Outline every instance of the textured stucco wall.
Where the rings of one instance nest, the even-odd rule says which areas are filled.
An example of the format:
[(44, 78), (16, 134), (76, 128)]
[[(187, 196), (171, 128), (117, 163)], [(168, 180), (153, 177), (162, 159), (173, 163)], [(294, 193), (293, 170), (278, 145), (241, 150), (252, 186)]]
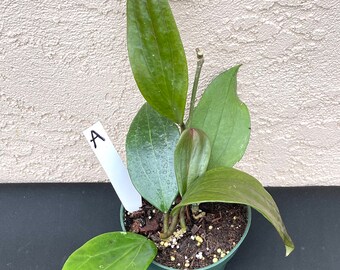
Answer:
[[(52, 182), (105, 181), (106, 177), (82, 135), (82, 131), (98, 120), (102, 122), (120, 153), (124, 156), (124, 142), (129, 123), (143, 101), (136, 89), (127, 59), (125, 31), (125, 1), (121, 0), (43, 0), (0, 0), (0, 182)], [(340, 2), (328, 0), (256, 0), (251, 1), (233, 0), (180, 0), (171, 2), (187, 54), (192, 80), (195, 66), (194, 49), (198, 46), (204, 50), (206, 59), (199, 91), (204, 88), (214, 75), (226, 68), (239, 63), (243, 63), (239, 76), (239, 94), (250, 110), (252, 117), (252, 135), (249, 147), (244, 158), (237, 166), (259, 178), (266, 185), (277, 186), (294, 185), (340, 185), (340, 92), (339, 88), (340, 80)]]

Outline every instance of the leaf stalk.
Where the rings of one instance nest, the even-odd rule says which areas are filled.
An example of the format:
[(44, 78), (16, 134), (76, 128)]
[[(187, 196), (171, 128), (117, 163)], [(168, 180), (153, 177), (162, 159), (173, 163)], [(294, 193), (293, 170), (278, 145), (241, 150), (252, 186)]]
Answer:
[(165, 239), (171, 236), (175, 230), (176, 228), (177, 227), (179, 214), (178, 213), (172, 218), (171, 223), (167, 231), (167, 232), (160, 233), (160, 237), (161, 239)]
[(186, 224), (185, 217), (185, 213), (186, 207), (182, 207), (180, 211), (180, 222), (181, 230), (184, 232), (186, 232), (187, 229)]
[(167, 212), (168, 213), (164, 213), (163, 218), (163, 233), (167, 234), (166, 233), (168, 232), (169, 226), (169, 213)]

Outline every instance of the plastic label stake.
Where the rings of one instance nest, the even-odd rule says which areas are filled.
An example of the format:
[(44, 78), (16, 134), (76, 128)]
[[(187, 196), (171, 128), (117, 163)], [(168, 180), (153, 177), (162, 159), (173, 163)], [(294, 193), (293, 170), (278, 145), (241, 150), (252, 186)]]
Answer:
[(140, 195), (135, 188), (132, 183), (130, 177), (126, 168), (108, 136), (100, 122), (97, 122), (92, 126), (84, 131), (83, 133), (103, 168), (111, 182), (117, 194), (125, 209), (130, 212), (137, 211), (142, 205), (142, 200)]

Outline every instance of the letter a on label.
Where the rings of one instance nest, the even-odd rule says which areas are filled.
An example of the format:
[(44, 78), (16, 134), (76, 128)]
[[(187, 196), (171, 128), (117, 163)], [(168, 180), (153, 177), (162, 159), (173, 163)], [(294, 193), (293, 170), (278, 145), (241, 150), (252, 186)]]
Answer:
[(94, 130), (91, 130), (91, 135), (92, 139), (89, 141), (92, 142), (95, 149), (97, 148), (96, 141), (94, 141), (98, 138), (102, 140), (103, 141), (105, 141), (105, 139)]

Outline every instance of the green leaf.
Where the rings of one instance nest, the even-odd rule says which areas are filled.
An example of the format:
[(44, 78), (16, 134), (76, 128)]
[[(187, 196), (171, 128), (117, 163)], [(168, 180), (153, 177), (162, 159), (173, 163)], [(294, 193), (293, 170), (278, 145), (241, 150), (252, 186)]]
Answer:
[(237, 84), (236, 77), (239, 66), (236, 66), (222, 73), (213, 80), (204, 93), (200, 101), (194, 111), (191, 120), (190, 127), (202, 129), (210, 139), (212, 149), (211, 158), (209, 164), (209, 169), (222, 166), (231, 167), (242, 158), (248, 144), (250, 135), (250, 116), (246, 105), (239, 100), (236, 90)]
[(155, 111), (151, 106), (146, 103), (140, 110), (134, 119), (129, 130), (126, 141), (126, 151), (129, 174), (134, 185), (143, 198), (144, 198), (154, 206), (163, 212), (167, 212), (171, 206), (172, 203), (178, 193), (177, 185), (174, 168), (174, 152), (179, 136), (179, 131), (177, 126), (172, 122)]
[(177, 123), (181, 124), (183, 120), (185, 106), (188, 87), (188, 75), (187, 64), (185, 54), (178, 30), (168, 2), (167, 0), (128, 0), (127, 5), (127, 27), (128, 49), (130, 64), (137, 84), (141, 93), (149, 104), (162, 115)]
[(72, 254), (71, 255), (63, 266), (62, 270), (91, 270), (95, 269), (116, 270), (146, 270), (153, 260), (157, 253), (157, 248), (154, 243), (143, 236), (134, 233), (118, 232), (110, 232), (98, 236), (90, 240)]
[(252, 207), (262, 214), (275, 228), (283, 240), (286, 248), (286, 257), (294, 250), (294, 245), (285, 227), (276, 204), (271, 196), (263, 187), (260, 182), (253, 177), (241, 171), (231, 168), (216, 168), (209, 171), (190, 185), (180, 204), (178, 204), (173, 210), (173, 214), (183, 206), (196, 203), (209, 202), (214, 202), (235, 203), (248, 205)]
[(210, 143), (208, 138), (202, 130), (196, 129), (191, 128), (184, 131), (181, 136), (179, 141), (176, 147), (175, 154), (175, 169), (176, 177), (180, 194), (183, 196), (187, 190), (187, 186), (199, 177), (205, 173), (208, 165), (211, 151)]

